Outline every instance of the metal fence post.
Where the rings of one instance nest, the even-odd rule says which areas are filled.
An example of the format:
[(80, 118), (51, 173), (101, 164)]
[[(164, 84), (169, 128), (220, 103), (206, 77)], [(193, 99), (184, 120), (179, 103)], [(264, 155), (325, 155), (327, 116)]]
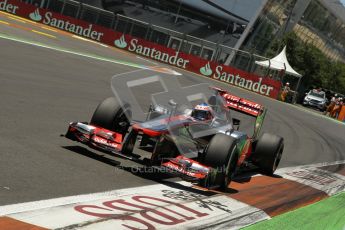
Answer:
[(48, 9), (48, 8), (50, 4), (50, 1), (52, 0), (47, 0), (47, 1), (44, 8), (47, 9)]
[[(247, 57), (246, 61), (247, 59), (246, 63), (247, 62), (245, 69), (245, 71), (250, 72), (249, 69), (250, 71), (251, 65), (251, 59), (252, 57), (250, 53), (246, 52)], [(248, 58), (249, 55), (249, 60)]]
[(148, 35), (151, 29), (151, 24), (148, 24), (147, 27), (146, 33), (144, 39), (147, 40), (148, 40)]
[(150, 24), (150, 28), (149, 33), (148, 41), (152, 41), (152, 38), (154, 30), (152, 26), (152, 24)]
[(119, 17), (117, 13), (116, 16), (116, 21), (113, 29), (116, 31), (119, 20)]
[(75, 17), (77, 19), (81, 18), (80, 17), (81, 10), (82, 6), (82, 3), (79, 3), (79, 4)]
[(96, 16), (95, 24), (98, 24), (98, 21), (100, 17), (100, 12), (102, 11), (98, 11), (97, 15)]
[(112, 11), (112, 18), (110, 26), (110, 27), (112, 30), (115, 22), (115, 15)]
[(79, 14), (78, 12), (79, 16), (78, 14), (78, 19), (82, 19), (83, 15), (83, 3), (80, 3)]
[(200, 47), (200, 52), (199, 57), (202, 57), (202, 53), (204, 45), (204, 43), (203, 41)]
[(39, 7), (42, 8), (43, 8), (44, 4), (45, 4), (45, 0), (41, 0), (41, 3)]
[[(134, 23), (133, 21), (130, 26), (129, 33), (131, 35), (132, 35), (133, 29), (135, 24)], [(125, 31), (126, 31), (126, 30), (125, 29)]]
[(186, 34), (187, 33), (183, 33), (181, 41), (181, 45), (179, 47), (178, 52), (180, 52), (181, 48), (185, 46)]
[(64, 10), (66, 3), (67, 0), (64, 0), (63, 3), (63, 7), (62, 5), (61, 12), (59, 12), (63, 15)]
[(248, 71), (248, 72), (253, 73), (254, 71), (255, 65), (255, 61), (254, 57), (252, 53), (248, 53), (250, 54), (250, 67)]
[(218, 55), (219, 44), (217, 42), (214, 50), (214, 53), (210, 60), (210, 61), (214, 61), (215, 60), (217, 55)]

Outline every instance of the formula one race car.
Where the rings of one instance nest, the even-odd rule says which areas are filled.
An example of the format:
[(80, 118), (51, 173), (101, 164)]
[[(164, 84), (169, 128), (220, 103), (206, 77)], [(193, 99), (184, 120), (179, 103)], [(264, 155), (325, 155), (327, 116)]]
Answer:
[[(152, 146), (150, 165), (171, 174), (177, 175), (183, 179), (207, 188), (227, 188), (233, 177), (238, 173), (239, 169), (251, 166), (255, 167), (265, 174), (272, 175), (276, 169), (281, 159), (284, 146), (283, 138), (272, 134), (264, 133), (259, 139), (259, 134), (267, 110), (263, 106), (251, 101), (232, 95), (228, 92), (219, 88), (212, 87), (214, 94), (208, 98), (207, 103), (198, 104), (194, 109), (184, 107), (170, 101), (169, 106), (151, 105), (149, 111), (148, 116), (144, 122), (131, 122), (131, 106), (126, 103), (121, 105), (114, 97), (108, 98), (99, 104), (94, 113), (90, 123), (84, 122), (71, 122), (65, 136), (70, 139), (87, 145), (92, 148), (104, 151), (133, 160), (133, 153), (136, 143), (139, 147)], [(255, 118), (254, 133), (250, 136), (243, 132), (239, 131), (240, 120), (231, 117), (232, 111)]]

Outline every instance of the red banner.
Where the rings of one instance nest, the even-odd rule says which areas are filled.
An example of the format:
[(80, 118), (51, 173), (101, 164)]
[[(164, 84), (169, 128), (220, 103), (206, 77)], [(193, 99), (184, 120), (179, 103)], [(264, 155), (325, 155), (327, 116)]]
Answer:
[(138, 38), (133, 37), (129, 35), (120, 33), (101, 26), (88, 23), (84, 21), (39, 8), (16, 0), (5, 0), (0, 3), (0, 10), (26, 18), (56, 28), (81, 36), (112, 46), (129, 51), (148, 58), (184, 69), (233, 85), (273, 98), (277, 98), (281, 87), (281, 82), (265, 78), (228, 66), (220, 65), (214, 62), (210, 62), (199, 57), (175, 51), (174, 49), (169, 48)]

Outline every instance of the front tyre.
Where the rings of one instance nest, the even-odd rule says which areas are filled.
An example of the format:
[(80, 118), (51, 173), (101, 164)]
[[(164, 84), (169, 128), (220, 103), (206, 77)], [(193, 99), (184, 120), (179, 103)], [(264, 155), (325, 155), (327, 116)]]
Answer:
[(130, 104), (126, 104), (122, 105), (113, 97), (109, 97), (100, 103), (96, 109), (91, 119), (90, 124), (110, 130), (125, 135), (127, 132), (130, 125), (132, 112), (131, 114)]
[(273, 175), (273, 174), (277, 168), (281, 159), (284, 148), (284, 143), (283, 138), (272, 134), (264, 133), (260, 139), (258, 141), (256, 145), (255, 152), (255, 157), (254, 161), (257, 166), (259, 167), (262, 172), (268, 175)]
[(226, 189), (230, 183), (234, 176), (236, 171), (238, 159), (237, 139), (227, 135), (221, 133), (217, 133), (211, 140), (205, 152), (205, 157), (204, 155), (203, 163), (208, 166), (212, 167), (209, 177), (210, 182), (209, 180), (208, 184), (215, 184), (219, 185), (221, 189)]

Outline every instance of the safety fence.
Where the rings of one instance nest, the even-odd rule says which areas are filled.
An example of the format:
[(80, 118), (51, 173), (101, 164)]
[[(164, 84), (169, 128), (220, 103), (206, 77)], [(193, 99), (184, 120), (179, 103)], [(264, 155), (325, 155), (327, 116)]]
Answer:
[(25, 0), (24, 2), (67, 16), (86, 21), (95, 25), (99, 25), (120, 32), (168, 47), (180, 52), (197, 56), (207, 60), (219, 63), (223, 63), (227, 60), (229, 56), (232, 57), (229, 65), (236, 68), (249, 72), (253, 72), (258, 68), (255, 64), (255, 60), (263, 60), (264, 58), (251, 53), (213, 42), (205, 40), (172, 30), (124, 16), (125, 15), (118, 14), (72, 0)]
[[(281, 86), (281, 80), (267, 77), (268, 69), (259, 67), (254, 62), (268, 59), (242, 51), (237, 50), (184, 34), (180, 34), (181, 38), (179, 44), (177, 38), (178, 32), (153, 25), (120, 15), (116, 15), (110, 12), (69, 0), (68, 1), (54, 0), (31, 0), (27, 1), (7, 0), (6, 5), (11, 4), (16, 7), (16, 12), (11, 12), (17, 15), (60, 29), (97, 41), (109, 45), (164, 63), (179, 67), (183, 69), (203, 75), (228, 84), (233, 85), (273, 98), (278, 98)], [(222, 60), (229, 55), (234, 55), (233, 62), (228, 65), (224, 65)], [(214, 44), (215, 50), (208, 53), (206, 50), (212, 46)], [(199, 44), (200, 50), (193, 48), (195, 44)]]

